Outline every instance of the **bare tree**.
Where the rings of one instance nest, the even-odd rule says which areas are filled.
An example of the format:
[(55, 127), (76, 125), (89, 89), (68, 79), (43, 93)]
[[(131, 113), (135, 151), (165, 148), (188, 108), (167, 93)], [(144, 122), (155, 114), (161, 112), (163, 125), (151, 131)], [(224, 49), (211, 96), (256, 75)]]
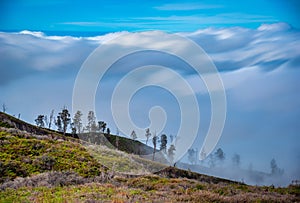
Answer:
[(2, 104), (2, 109), (3, 113), (6, 113), (7, 107), (5, 103)]
[(189, 161), (192, 165), (196, 163), (196, 151), (195, 150), (191, 148), (191, 149), (188, 150), (188, 159)]
[(232, 162), (234, 167), (239, 167), (240, 165), (240, 155), (236, 153), (235, 153), (232, 158)]
[(153, 149), (154, 147), (153, 152), (153, 162), (155, 158), (156, 147), (157, 143), (157, 137), (156, 132), (155, 132), (152, 139), (153, 145), (154, 146)]
[(168, 150), (168, 156), (171, 164), (173, 165), (174, 159), (174, 155), (175, 155), (174, 151), (176, 150), (174, 145), (172, 144)]
[(73, 120), (74, 127), (76, 130), (76, 132), (81, 133), (82, 133), (82, 121), (81, 123), (82, 119), (81, 118), (83, 114), (82, 113), (82, 112), (78, 110), (75, 114)]
[(93, 111), (89, 111), (88, 115), (87, 119), (88, 117), (88, 125), (86, 127), (89, 132), (96, 132), (97, 128), (96, 122), (96, 118), (94, 113)]
[(279, 168), (277, 165), (276, 160), (273, 158), (270, 163), (271, 170), (271, 174), (274, 175), (282, 175), (284, 172), (284, 170)]
[(59, 114), (55, 120), (55, 124), (57, 127), (57, 131), (62, 132), (62, 127), (61, 116), (60, 118)]
[(147, 127), (145, 135), (146, 137), (146, 146), (147, 144), (148, 140), (151, 136), (150, 129), (148, 128)]
[(59, 132), (63, 132), (62, 124), (62, 120), (60, 115), (59, 114), (55, 120), (55, 124), (57, 127), (57, 131)]
[(49, 120), (49, 124), (48, 128), (51, 129), (52, 122), (54, 118), (54, 109), (52, 109), (50, 115)]
[(47, 115), (45, 115), (44, 118), (45, 126), (49, 126), (47, 125), (49, 124)]
[(221, 148), (218, 148), (216, 152), (215, 151), (214, 155), (217, 161), (221, 162), (222, 164), (225, 159), (225, 154)]
[(137, 136), (135, 131), (133, 130), (131, 134), (131, 138), (134, 140), (137, 139)]

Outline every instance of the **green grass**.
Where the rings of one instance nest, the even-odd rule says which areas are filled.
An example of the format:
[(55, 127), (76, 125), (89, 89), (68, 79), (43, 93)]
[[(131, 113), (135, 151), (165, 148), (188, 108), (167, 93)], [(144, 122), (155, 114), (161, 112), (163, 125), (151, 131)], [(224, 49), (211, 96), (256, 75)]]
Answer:
[(249, 187), (248, 191), (241, 190), (230, 184), (225, 185), (202, 183), (198, 181), (179, 178), (164, 178), (152, 175), (148, 175), (142, 177), (134, 178), (116, 177), (109, 183), (88, 183), (80, 185), (75, 185), (51, 187), (25, 187), (17, 189), (7, 189), (0, 192), (0, 202), (14, 202), (16, 203), (31, 202), (55, 203), (66, 202), (149, 202), (155, 201), (156, 202), (296, 202), (300, 200), (296, 195), (290, 194), (288, 188), (285, 189), (286, 194), (282, 195), (274, 191), (266, 191), (264, 187), (244, 186)]
[(13, 126), (7, 123), (0, 121), (0, 127), (9, 128), (13, 128)]
[(90, 145), (86, 147), (86, 148), (93, 157), (105, 166), (115, 171), (124, 173), (135, 174), (147, 174), (151, 172), (152, 171), (158, 171), (167, 166), (165, 165), (145, 159), (139, 157), (138, 155), (130, 154), (125, 153), (125, 152), (99, 145)]
[(31, 188), (33, 189), (26, 188), (22, 188), (17, 190), (9, 189), (5, 191), (0, 193), (0, 202), (12, 202), (17, 203), (34, 202), (53, 203), (76, 202), (84, 202), (93, 200), (94, 201), (121, 202), (128, 201), (128, 199), (136, 199), (136, 201), (140, 202), (143, 200), (150, 200), (150, 196), (145, 194), (142, 190), (138, 189), (134, 189), (122, 187), (116, 187), (110, 184), (101, 184), (94, 183), (90, 184), (82, 185), (78, 186), (60, 187), (49, 188), (45, 187)]
[(66, 171), (71, 170), (76, 172), (83, 176), (92, 176), (99, 175), (104, 169), (103, 165), (97, 161), (89, 154), (85, 148), (78, 143), (67, 141), (57, 141), (46, 138), (42, 140), (31, 137), (25, 137), (22, 135), (13, 135), (7, 132), (0, 132), (1, 149), (0, 154), (0, 164), (1, 182), (8, 179), (13, 179), (17, 177), (24, 177), (48, 171)]
[[(283, 188), (250, 186), (227, 180), (199, 174), (170, 167), (166, 168), (155, 175), (149, 173), (162, 169), (165, 165), (147, 160), (133, 154), (128, 154), (108, 146), (96, 146), (71, 138), (64, 137), (56, 132), (40, 129), (39, 135), (17, 130), (6, 123), (1, 122), (0, 141), (0, 203), (39, 202), (47, 203), (58, 202), (150, 202), (269, 202), (300, 202), (300, 186), (291, 186)], [(122, 143), (123, 139), (120, 139), (122, 148), (126, 148), (126, 144)], [(12, 119), (20, 124), (21, 120)], [(130, 139), (124, 139), (129, 145)], [(148, 174), (141, 176), (136, 174)], [(34, 126), (30, 128), (36, 130)], [(116, 171), (121, 173), (113, 173)]]

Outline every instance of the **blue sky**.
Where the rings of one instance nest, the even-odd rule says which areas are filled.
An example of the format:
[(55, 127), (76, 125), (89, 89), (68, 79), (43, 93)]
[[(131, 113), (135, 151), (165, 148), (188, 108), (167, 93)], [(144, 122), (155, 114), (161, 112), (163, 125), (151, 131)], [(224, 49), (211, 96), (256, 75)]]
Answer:
[(297, 8), (300, 8), (299, 1), (295, 0), (284, 1), (282, 0), (270, 0), (262, 1), (258, 0), (248, 1), (230, 0), (224, 1), (139, 1), (135, 0), (123, 1), (114, 0), (112, 1), (72, 1), (60, 0), (49, 1), (27, 0), (19, 0), (11, 1), (5, 0), (0, 3), (1, 7), (0, 30), (21, 30), (26, 29), (40, 31), (96, 31), (100, 32), (119, 31), (161, 30), (173, 32), (174, 31), (194, 31), (200, 28), (215, 26), (219, 27), (240, 26), (253, 28), (258, 26), (263, 23), (267, 23), (286, 22), (295, 27), (300, 28), (299, 16)]
[[(300, 23), (297, 11), (300, 1), (259, 0), (247, 1), (125, 1), (63, 1), (54, 0), (50, 2), (33, 0), (21, 0), (9, 1), (3, 0), (0, 5), (0, 104), (6, 103), (8, 113), (16, 116), (21, 112), (21, 118), (32, 123), (38, 114), (49, 114), (52, 108), (57, 113), (65, 105), (71, 108), (73, 88), (77, 74), (86, 58), (101, 44), (124, 34), (142, 35), (141, 31), (151, 34), (150, 30), (155, 30), (178, 33), (200, 45), (213, 61), (219, 71), (224, 84), (227, 100), (227, 117), (223, 133), (217, 147), (221, 147), (225, 151), (228, 163), (235, 152), (241, 155), (241, 167), (247, 169), (251, 162), (255, 170), (270, 172), (269, 162), (274, 157), (279, 166), (285, 169), (285, 177), (281, 184), (288, 184), (293, 179), (299, 179), (300, 163), (299, 133), (300, 103), (299, 90), (300, 84)], [(199, 149), (203, 140), (203, 136), (207, 131), (210, 118), (210, 101), (204, 86), (190, 70), (177, 60), (153, 54), (151, 55), (133, 55), (119, 61), (109, 70), (97, 92), (96, 112), (99, 120), (105, 120), (115, 134), (115, 126), (110, 107), (112, 92), (116, 84), (125, 74), (136, 66), (144, 65), (154, 60), (171, 67), (185, 78), (196, 92), (201, 114), (201, 126), (197, 140), (193, 147)], [(140, 91), (134, 96), (130, 106), (132, 119), (141, 127), (149, 126), (148, 112), (150, 108), (156, 105), (161, 105), (169, 116), (164, 132), (168, 134), (176, 134), (180, 120), (178, 104), (172, 95), (161, 89), (148, 87)], [(145, 74), (145, 80), (154, 76)]]

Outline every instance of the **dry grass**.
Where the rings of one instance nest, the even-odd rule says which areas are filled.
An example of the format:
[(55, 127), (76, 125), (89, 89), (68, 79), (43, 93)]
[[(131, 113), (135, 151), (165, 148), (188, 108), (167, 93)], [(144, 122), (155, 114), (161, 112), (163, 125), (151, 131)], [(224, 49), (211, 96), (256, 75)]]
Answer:
[[(0, 202), (12, 202), (16, 203), (33, 202), (39, 203), (64, 202), (150, 202), (300, 202), (300, 185), (295, 185), (284, 188), (249, 186), (244, 184), (169, 167), (156, 173), (156, 175), (149, 173), (166, 166), (143, 159), (138, 156), (111, 149), (107, 147), (84, 147), (76, 139), (63, 137), (55, 132), (49, 132), (49, 134), (39, 134), (18, 130), (3, 122), (0, 125), (0, 183)], [(38, 131), (32, 127), (29, 129)]]
[[(80, 177), (71, 174), (74, 178), (64, 177), (69, 180), (79, 180), (80, 184), (75, 184), (69, 181), (65, 186), (57, 186), (57, 184), (40, 186), (35, 187), (29, 186), (16, 189), (7, 188), (0, 193), (0, 202), (90, 202), (300, 202), (299, 191), (299, 186), (295, 188), (287, 188), (283, 189), (268, 187), (259, 187), (222, 183), (214, 184), (181, 178), (165, 178), (155, 175), (149, 175), (136, 178), (132, 178), (117, 176), (106, 181), (93, 181)], [(297, 191), (297, 194), (291, 191)]]

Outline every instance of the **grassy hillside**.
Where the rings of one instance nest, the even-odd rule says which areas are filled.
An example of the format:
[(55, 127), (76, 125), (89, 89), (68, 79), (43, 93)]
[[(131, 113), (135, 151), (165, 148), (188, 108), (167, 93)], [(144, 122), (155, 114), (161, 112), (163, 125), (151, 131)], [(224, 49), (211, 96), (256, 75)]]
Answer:
[(5, 130), (1, 128), (0, 137), (1, 148), (0, 155), (0, 174), (1, 172), (0, 182), (1, 182), (18, 177), (23, 177), (48, 171), (60, 171), (71, 170), (76, 172), (83, 176), (93, 176), (98, 175), (107, 169), (104, 166), (95, 160), (85, 148), (78, 143), (60, 139), (55, 140), (46, 136), (31, 135), (31, 134), (11, 129)]
[[(77, 135), (73, 135), (69, 133), (66, 133), (65, 139), (72, 138), (78, 138), (82, 141), (85, 141), (90, 143), (97, 144), (105, 145), (110, 148), (116, 148), (119, 150), (129, 153), (129, 154), (146, 155), (152, 154), (153, 148), (146, 145), (136, 140), (129, 139), (124, 137), (120, 137), (115, 135), (103, 133), (84, 133)], [(64, 134), (50, 129), (44, 128), (40, 128), (25, 122), (7, 114), (0, 112), (0, 127), (13, 128), (39, 135), (51, 135), (60, 136)], [(156, 161), (160, 162), (165, 163), (167, 162), (158, 152), (156, 156)], [(116, 144), (116, 138), (118, 138), (118, 147)], [(151, 158), (152, 160), (152, 155)]]
[[(111, 147), (107, 144), (96, 145), (70, 137), (66, 137), (56, 132), (35, 127), (5, 114), (0, 113), (0, 202), (153, 202), (181, 202), (185, 201), (196, 202), (300, 202), (300, 186), (290, 186), (286, 188), (262, 187), (249, 186), (244, 184), (191, 172), (163, 165), (159, 163), (144, 159), (137, 155), (129, 154)], [(131, 144), (127, 138), (125, 143), (120, 138), (120, 144), (126, 148), (126, 144)], [(150, 172), (158, 171), (154, 174)]]

